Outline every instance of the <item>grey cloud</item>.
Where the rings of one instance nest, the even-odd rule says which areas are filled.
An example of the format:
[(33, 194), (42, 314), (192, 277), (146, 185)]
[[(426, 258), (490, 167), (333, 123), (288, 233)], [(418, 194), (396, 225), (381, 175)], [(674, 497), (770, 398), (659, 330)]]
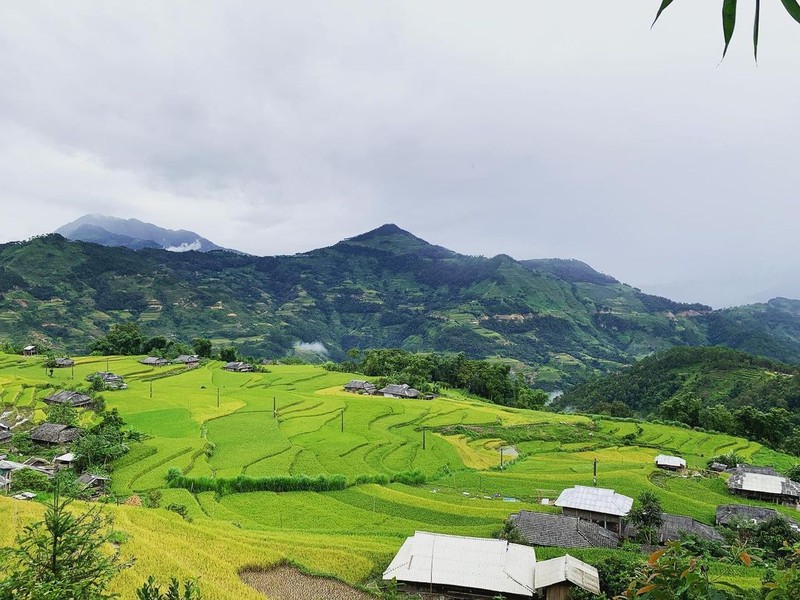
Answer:
[[(781, 14), (765, 14), (760, 66), (753, 65), (748, 38), (740, 31), (727, 60), (718, 66), (720, 47), (718, 6), (677, 3), (653, 31), (648, 28), (658, 2), (465, 2), (104, 2), (33, 2), (0, 5), (0, 203), (12, 207), (10, 220), (0, 223), (0, 240), (18, 239), (53, 229), (87, 211), (132, 216), (167, 227), (192, 229), (221, 245), (260, 254), (289, 253), (326, 245), (386, 222), (394, 222), (429, 240), (469, 254), (577, 257), (631, 284), (685, 299), (727, 304), (793, 291), (792, 276), (797, 267), (796, 205), (800, 79), (800, 30)], [(776, 268), (765, 278), (765, 263)]]

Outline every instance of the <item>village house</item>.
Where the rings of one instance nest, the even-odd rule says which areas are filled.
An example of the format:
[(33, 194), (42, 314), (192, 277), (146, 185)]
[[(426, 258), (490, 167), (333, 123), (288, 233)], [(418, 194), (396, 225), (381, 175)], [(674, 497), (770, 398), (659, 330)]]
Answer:
[(99, 377), (103, 384), (103, 385), (106, 390), (120, 390), (128, 388), (124, 381), (123, 377), (110, 372), (104, 372), (100, 371), (89, 375), (86, 378), (87, 381), (92, 381)]
[(10, 431), (6, 429), (0, 429), (0, 444), (2, 444), (11, 440), (13, 436), (11, 432), (12, 431)]
[(559, 547), (566, 548), (617, 548), (620, 542), (619, 535), (593, 522), (561, 514), (554, 514), (528, 511), (524, 510), (509, 517), (518, 532), (525, 542), (533, 546)]
[(411, 399), (418, 398), (422, 395), (419, 391), (411, 387), (407, 384), (390, 384), (379, 390), (378, 393), (383, 394), (384, 397), (398, 398), (402, 399), (409, 398)]
[(154, 356), (149, 356), (139, 361), (142, 364), (147, 366), (160, 367), (170, 364), (168, 360), (160, 357)]
[(89, 396), (78, 392), (66, 390), (63, 390), (42, 399), (47, 405), (64, 405), (76, 408), (89, 408), (93, 403), (93, 399)]
[(396, 580), (406, 591), (434, 593), (447, 597), (494, 598), (500, 595), (509, 600), (535, 597), (538, 593), (549, 600), (568, 598), (571, 586), (577, 586), (595, 595), (600, 592), (598, 572), (594, 567), (568, 556), (537, 562), (534, 548), (502, 540), (417, 532), (406, 540), (383, 574), (383, 580)]
[(344, 390), (351, 393), (357, 393), (370, 395), (375, 394), (377, 389), (375, 385), (369, 382), (362, 380), (352, 380), (344, 385)]
[(69, 358), (64, 357), (62, 358), (56, 358), (54, 361), (54, 368), (69, 368), (75, 366), (75, 361)]
[(22, 353), (23, 356), (33, 356), (37, 354), (37, 351), (36, 346), (30, 345), (23, 348)]
[(95, 497), (106, 493), (108, 484), (110, 479), (104, 476), (86, 473), (76, 479), (76, 484), (82, 492), (87, 492), (90, 496)]
[[(692, 534), (704, 540), (721, 543), (724, 542), (724, 538), (715, 528), (695, 520), (687, 516), (661, 513), (662, 523), (657, 532), (656, 539), (658, 544), (663, 544), (669, 541), (675, 541), (680, 540), (683, 534)], [(635, 538), (638, 532), (638, 528), (629, 523), (624, 526), (625, 537), (630, 538)]]
[(70, 443), (79, 437), (82, 432), (80, 428), (74, 426), (51, 423), (43, 423), (30, 432), (30, 438), (33, 442), (44, 445), (61, 445)]
[(678, 471), (686, 468), (687, 464), (685, 460), (679, 457), (661, 454), (655, 457), (655, 465), (659, 468), (672, 471)]
[(56, 457), (53, 462), (54, 464), (55, 470), (66, 468), (72, 468), (75, 461), (76, 457), (74, 453), (70, 452)]
[(173, 360), (173, 364), (183, 364), (187, 366), (195, 366), (199, 364), (200, 360), (198, 355), (180, 355)]
[(789, 523), (790, 527), (796, 531), (800, 532), (800, 524), (796, 521), (780, 513), (774, 509), (747, 505), (731, 504), (717, 506), (715, 517), (717, 525), (722, 526), (728, 526), (738, 522), (744, 522), (756, 525), (766, 522), (778, 517)]
[(797, 504), (800, 499), (800, 485), (769, 467), (757, 467), (750, 465), (739, 465), (731, 470), (732, 474), (727, 483), (729, 490), (733, 493), (751, 499), (786, 504)]
[(230, 362), (223, 366), (224, 370), (232, 372), (252, 372), (254, 369), (252, 365), (244, 362), (234, 361), (235, 362)]
[(633, 499), (617, 493), (611, 489), (599, 488), (584, 486), (573, 486), (575, 487), (563, 490), (555, 502), (555, 506), (561, 507), (563, 514), (599, 524), (605, 528), (620, 534), (622, 520), (629, 512), (633, 505)]

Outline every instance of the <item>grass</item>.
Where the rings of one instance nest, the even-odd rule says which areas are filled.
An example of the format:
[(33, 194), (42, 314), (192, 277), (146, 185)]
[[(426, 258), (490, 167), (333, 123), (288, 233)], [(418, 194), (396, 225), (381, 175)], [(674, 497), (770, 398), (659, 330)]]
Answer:
[[(109, 408), (117, 408), (131, 427), (150, 435), (114, 466), (112, 488), (121, 497), (162, 489), (162, 506), (184, 504), (191, 522), (168, 510), (110, 506), (118, 527), (128, 534), (124, 552), (137, 557), (135, 565), (115, 578), (114, 586), (125, 598), (152, 572), (160, 578), (197, 576), (209, 600), (261, 598), (238, 580), (237, 571), (248, 566), (267, 566), (288, 560), (312, 572), (329, 574), (351, 584), (362, 583), (383, 570), (406, 536), (420, 530), (489, 537), (511, 513), (523, 509), (556, 511), (539, 503), (576, 484), (592, 485), (594, 460), (598, 460), (598, 484), (634, 497), (644, 490), (654, 490), (667, 510), (711, 523), (716, 505), (735, 501), (720, 477), (684, 477), (656, 472), (652, 458), (663, 451), (682, 455), (692, 469), (702, 468), (709, 457), (732, 449), (755, 463), (787, 467), (797, 460), (736, 437), (698, 432), (664, 425), (588, 418), (503, 408), (452, 391), (433, 401), (410, 401), (346, 394), (340, 387), (353, 376), (306, 366), (270, 366), (267, 373), (234, 374), (222, 371), (220, 363), (210, 362), (192, 370), (152, 370), (130, 357), (109, 357), (108, 369), (127, 377), (128, 390), (104, 393)], [(349, 480), (420, 470), (428, 480), (424, 486), (366, 484), (330, 492), (252, 492), (219, 494), (167, 488), (164, 476), (174, 466), (189, 480), (340, 475)], [(0, 397), (5, 405), (21, 412), (42, 409), (47, 384), (56, 387), (82, 382), (87, 373), (106, 369), (106, 357), (80, 357), (74, 369), (57, 370), (51, 379), (41, 366), (42, 360), (0, 355)], [(0, 498), (0, 519), (15, 526), (0, 530), (0, 545), (10, 543), (21, 523), (38, 515), (41, 507)], [(718, 566), (720, 576), (750, 586), (757, 585), (761, 572)], [(498, 469), (500, 445), (514, 445), (521, 456), (503, 470)], [(570, 553), (595, 561), (610, 552), (600, 550)], [(552, 549), (539, 549), (540, 559), (563, 553)]]

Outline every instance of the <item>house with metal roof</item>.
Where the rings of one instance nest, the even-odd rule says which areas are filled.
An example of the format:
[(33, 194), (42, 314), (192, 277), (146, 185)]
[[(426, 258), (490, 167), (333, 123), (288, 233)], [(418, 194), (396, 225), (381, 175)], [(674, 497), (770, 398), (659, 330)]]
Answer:
[(676, 471), (686, 468), (687, 464), (685, 460), (679, 457), (661, 454), (655, 457), (655, 463), (657, 467), (662, 469)]
[(23, 356), (32, 356), (37, 354), (37, 350), (36, 346), (32, 345), (27, 345), (29, 346), (24, 347), (22, 351)]
[(106, 491), (110, 479), (107, 477), (95, 474), (85, 473), (76, 480), (76, 484), (81, 491), (89, 493), (92, 497), (104, 494)]
[(59, 445), (71, 443), (80, 436), (82, 430), (78, 427), (67, 425), (51, 423), (43, 423), (30, 432), (30, 438), (33, 442), (46, 445)]
[(69, 368), (75, 366), (75, 361), (71, 359), (66, 357), (56, 358), (53, 363), (55, 368)]
[[(548, 590), (555, 590), (566, 584), (574, 584), (594, 593), (599, 593), (599, 582), (596, 569), (579, 561), (570, 564), (569, 568), (547, 561), (537, 564), (534, 548), (501, 540), (418, 532), (407, 538), (383, 575), (384, 580), (396, 580), (409, 591), (430, 592), (451, 596), (477, 598), (493, 598), (500, 594), (509, 599), (531, 598), (541, 592), (549, 598)], [(540, 564), (544, 565), (539, 579)]]
[(42, 399), (47, 405), (64, 405), (76, 408), (87, 408), (91, 406), (94, 400), (89, 396), (75, 391), (63, 390)]
[(797, 504), (800, 499), (800, 485), (770, 468), (755, 468), (749, 465), (737, 465), (727, 483), (729, 490), (733, 493), (747, 498), (785, 504)]
[(408, 398), (412, 399), (420, 397), (422, 394), (417, 390), (411, 387), (407, 384), (390, 384), (378, 391), (380, 393), (385, 397), (398, 398)]
[(91, 382), (98, 378), (102, 381), (103, 387), (107, 390), (117, 390), (126, 389), (127, 387), (124, 381), (123, 377), (110, 372), (104, 372), (100, 371), (100, 372), (93, 373), (87, 376), (86, 380)]
[(577, 486), (563, 490), (554, 503), (555, 506), (561, 507), (564, 515), (571, 516), (599, 524), (612, 531), (620, 533), (622, 518), (628, 514), (633, 505), (633, 499), (617, 493), (611, 489), (582, 486)]

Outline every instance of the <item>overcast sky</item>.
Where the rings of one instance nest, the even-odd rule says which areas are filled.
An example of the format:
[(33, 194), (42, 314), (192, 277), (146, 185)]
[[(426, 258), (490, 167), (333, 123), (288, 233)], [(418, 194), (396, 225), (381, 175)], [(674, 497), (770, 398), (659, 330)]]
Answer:
[(18, 240), (49, 231), (88, 212), (134, 217), (166, 227), (191, 229), (219, 244), (262, 255), (307, 251), (392, 221), (428, 240), (468, 254), (577, 258), (644, 290), (722, 306), (782, 295), (800, 297), (800, 30), (776, 0), (765, 1), (759, 66), (754, 65), (750, 40), (751, 2), (740, 2), (740, 24), (727, 59), (721, 63), (720, 1), (675, 2), (652, 31), (649, 27), (659, 0), (379, 1), (350, 2), (52, 1), (1, 2), (0, 8), (0, 241)]

